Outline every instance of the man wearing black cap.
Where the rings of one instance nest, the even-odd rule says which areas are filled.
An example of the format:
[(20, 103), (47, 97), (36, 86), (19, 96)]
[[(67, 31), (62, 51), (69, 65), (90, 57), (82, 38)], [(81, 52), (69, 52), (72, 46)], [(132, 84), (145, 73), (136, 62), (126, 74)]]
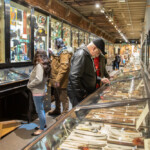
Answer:
[[(73, 106), (75, 106), (80, 102), (86, 97), (90, 94), (95, 91), (96, 85), (96, 80), (97, 80), (96, 76), (96, 72), (93, 60), (94, 57), (98, 57), (100, 55), (101, 51), (104, 51), (105, 44), (103, 40), (100, 38), (98, 38), (86, 46), (79, 49), (76, 52), (73, 56), (71, 60), (71, 66), (70, 70), (68, 87), (67, 89), (69, 98)], [(100, 80), (104, 83), (109, 83), (109, 81), (107, 78), (103, 78)]]

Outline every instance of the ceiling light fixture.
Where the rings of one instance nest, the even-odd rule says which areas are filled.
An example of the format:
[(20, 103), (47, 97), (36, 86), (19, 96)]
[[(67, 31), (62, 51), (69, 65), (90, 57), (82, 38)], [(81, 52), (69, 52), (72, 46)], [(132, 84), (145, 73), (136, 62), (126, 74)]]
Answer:
[(103, 13), (105, 12), (104, 9), (101, 9), (100, 12)]
[(101, 5), (97, 3), (95, 6), (97, 8), (101, 7), (99, 6)]

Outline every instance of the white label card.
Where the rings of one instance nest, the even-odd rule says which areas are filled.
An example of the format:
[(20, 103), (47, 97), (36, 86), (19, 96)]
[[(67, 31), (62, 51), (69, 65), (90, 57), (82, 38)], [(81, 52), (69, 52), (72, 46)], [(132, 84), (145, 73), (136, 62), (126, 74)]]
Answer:
[(144, 149), (146, 150), (150, 150), (150, 139), (144, 139)]
[(147, 103), (144, 109), (136, 123), (136, 130), (138, 130), (142, 123), (145, 118), (149, 112), (149, 107)]

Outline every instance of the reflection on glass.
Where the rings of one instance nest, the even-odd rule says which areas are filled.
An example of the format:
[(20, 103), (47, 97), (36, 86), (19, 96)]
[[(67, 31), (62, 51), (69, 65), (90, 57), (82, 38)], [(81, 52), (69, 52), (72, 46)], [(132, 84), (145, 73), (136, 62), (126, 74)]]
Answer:
[(30, 19), (30, 9), (18, 4), (14, 3), (15, 2), (10, 2), (10, 38), (10, 47), (11, 49), (10, 54), (11, 58), (11, 62), (26, 62), (31, 60), (31, 36)]
[(55, 38), (58, 38), (59, 37), (60, 39), (61, 35), (61, 24), (63, 24), (59, 21), (55, 19), (51, 18), (51, 48), (54, 49), (55, 48), (54, 43)]
[(49, 21), (49, 17), (48, 17), (45, 15), (36, 11), (35, 10), (33, 18), (34, 22), (34, 49), (36, 52), (39, 48), (39, 50), (43, 50), (47, 51), (48, 47), (48, 34), (47, 34), (49, 31), (49, 24), (48, 26)]
[(71, 31), (70, 33), (71, 29), (70, 25), (64, 24), (63, 25), (63, 40), (66, 46), (70, 46), (71, 42), (70, 44), (71, 40)]
[(10, 69), (3, 69), (5, 70), (0, 70), (0, 85), (6, 84), (7, 83), (14, 82), (19, 80), (23, 80), (24, 78), (25, 77), (21, 75), (9, 70)]
[(85, 33), (84, 32), (79, 30), (79, 46), (82, 46), (80, 45), (85, 44), (85, 39), (84, 41), (85, 37)]
[(0, 23), (1, 21), (0, 30), (0, 63), (4, 63), (5, 61), (5, 44), (4, 46), (5, 41), (4, 30), (5, 32), (4, 23), (4, 1), (2, 1), (4, 0), (0, 1)]
[(85, 33), (85, 45), (88, 45), (89, 43), (89, 33)]
[(16, 73), (21, 74), (28, 78), (29, 78), (29, 76), (33, 68), (33, 66), (28, 66), (28, 67), (14, 68), (13, 68), (10, 70)]
[(75, 51), (78, 47), (78, 29), (76, 28), (72, 28), (72, 46), (74, 49)]

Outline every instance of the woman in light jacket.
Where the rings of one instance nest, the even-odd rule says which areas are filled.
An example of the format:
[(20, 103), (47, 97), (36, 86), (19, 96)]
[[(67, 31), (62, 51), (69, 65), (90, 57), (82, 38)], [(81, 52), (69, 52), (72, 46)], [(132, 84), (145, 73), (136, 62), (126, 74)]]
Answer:
[(45, 51), (41, 50), (39, 51), (37, 51), (34, 58), (34, 67), (31, 73), (27, 87), (31, 90), (33, 97), (34, 102), (36, 110), (37, 113), (39, 118), (40, 124), (40, 126), (35, 129), (38, 131), (36, 131), (31, 135), (36, 136), (40, 134), (41, 134), (46, 126), (46, 119), (45, 115), (44, 106), (43, 102), (45, 94), (45, 87), (48, 77), (50, 73), (50, 62), (48, 57)]

